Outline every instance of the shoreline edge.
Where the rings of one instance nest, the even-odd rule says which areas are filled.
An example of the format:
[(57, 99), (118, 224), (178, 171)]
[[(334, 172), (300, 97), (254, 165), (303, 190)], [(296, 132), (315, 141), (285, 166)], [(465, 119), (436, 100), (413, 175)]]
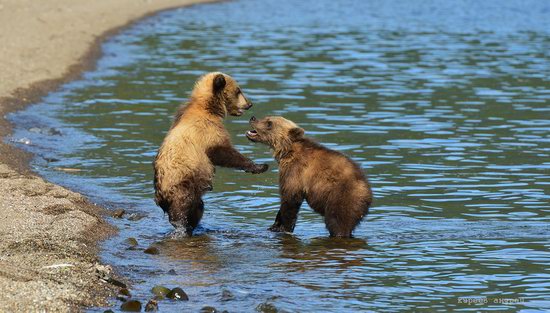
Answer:
[(116, 233), (116, 229), (104, 220), (105, 210), (91, 203), (84, 197), (63, 187), (50, 183), (39, 177), (30, 168), (31, 154), (7, 143), (13, 127), (6, 119), (6, 115), (38, 102), (45, 96), (65, 83), (79, 78), (85, 71), (93, 70), (102, 53), (101, 45), (104, 41), (137, 22), (160, 12), (202, 3), (217, 2), (213, 0), (128, 0), (112, 1), (54, 0), (43, 2), (28, 0), (0, 0), (0, 40), (3, 44), (0, 48), (0, 116), (0, 223), (0, 290), (0, 311), (31, 312), (41, 311), (56, 312), (69, 312), (80, 311), (87, 307), (108, 305), (107, 300), (115, 295), (117, 287), (104, 281), (105, 277), (113, 275), (109, 266), (102, 265), (99, 259), (99, 242)]

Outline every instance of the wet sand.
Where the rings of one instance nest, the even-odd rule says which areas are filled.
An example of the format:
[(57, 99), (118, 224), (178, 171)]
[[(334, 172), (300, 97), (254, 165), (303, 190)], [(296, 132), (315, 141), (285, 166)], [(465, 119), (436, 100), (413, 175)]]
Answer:
[[(5, 312), (72, 312), (86, 306), (107, 304), (107, 298), (115, 292), (117, 288), (104, 280), (109, 273), (109, 268), (99, 263), (98, 252), (98, 242), (116, 231), (102, 218), (103, 210), (91, 204), (81, 195), (47, 182), (33, 174), (28, 167), (29, 155), (1, 141), (0, 146), (0, 245), (0, 311)], [(135, 21), (158, 11), (210, 0), (97, 0), (93, 1), (75, 0), (54, 0), (44, 1), (22, 0), (0, 0), (0, 135), (3, 139), (11, 133), (11, 126), (5, 119), (6, 114), (35, 102), (63, 83), (76, 78), (85, 70), (92, 68), (100, 54), (100, 44), (102, 40)]]

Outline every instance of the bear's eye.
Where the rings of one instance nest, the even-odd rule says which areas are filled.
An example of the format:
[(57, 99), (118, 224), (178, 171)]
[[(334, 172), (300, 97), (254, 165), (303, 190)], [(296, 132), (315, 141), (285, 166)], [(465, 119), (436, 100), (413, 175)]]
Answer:
[(241, 92), (240, 88), (237, 88), (236, 92), (236, 96), (240, 96), (238, 95), (242, 93)]
[(272, 121), (267, 121), (266, 124), (268, 130), (272, 128)]

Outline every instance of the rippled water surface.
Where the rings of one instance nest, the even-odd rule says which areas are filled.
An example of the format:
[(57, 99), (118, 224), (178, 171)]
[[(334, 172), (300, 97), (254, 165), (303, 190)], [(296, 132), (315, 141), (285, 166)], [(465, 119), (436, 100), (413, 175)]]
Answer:
[[(132, 289), (135, 298), (145, 301), (151, 297), (150, 288), (155, 285), (180, 286), (189, 293), (190, 302), (160, 301), (161, 310), (197, 311), (206, 304), (233, 312), (252, 312), (259, 304), (271, 304), (283, 311), (349, 312), (362, 311), (452, 310), (535, 311), (550, 310), (550, 23), (550, 3), (543, 1), (380, 1), (325, 0), (277, 1), (260, 0), (227, 2), (175, 10), (145, 20), (107, 41), (97, 69), (46, 97), (43, 102), (11, 116), (18, 126), (13, 139), (37, 155), (32, 165), (47, 178), (86, 193), (93, 200), (112, 208), (122, 208), (143, 218), (137, 221), (112, 220), (122, 231), (104, 244), (103, 258), (134, 282)], [(226, 124), (238, 149), (255, 160), (272, 164), (269, 174), (252, 175), (229, 169), (217, 169), (214, 191), (205, 196), (206, 212), (196, 237), (176, 240), (165, 237), (173, 229), (153, 201), (152, 161), (178, 104), (186, 99), (195, 79), (204, 72), (220, 70), (233, 75), (256, 106), (242, 118), (229, 118)], [(321, 218), (307, 206), (302, 209), (294, 235), (280, 235), (267, 232), (278, 210), (277, 166), (266, 147), (247, 142), (244, 133), (251, 116), (282, 115), (297, 122), (313, 138), (354, 158), (369, 176), (376, 199), (369, 218), (357, 228), (354, 240), (329, 240)], [(464, 305), (462, 297), (488, 298), (488, 303)], [(143, 254), (142, 250), (153, 243), (160, 247), (160, 255)], [(129, 237), (137, 237), (140, 249), (130, 250), (124, 241)], [(518, 303), (499, 304), (502, 298), (522, 300)], [(69, 173), (59, 168), (77, 169)]]

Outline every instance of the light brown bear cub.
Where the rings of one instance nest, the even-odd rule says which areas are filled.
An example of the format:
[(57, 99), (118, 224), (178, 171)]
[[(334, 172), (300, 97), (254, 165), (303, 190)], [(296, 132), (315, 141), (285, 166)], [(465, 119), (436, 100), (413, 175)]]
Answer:
[(305, 199), (311, 208), (324, 217), (326, 226), (332, 237), (351, 237), (354, 229), (367, 213), (372, 202), (372, 193), (367, 180), (358, 165), (342, 154), (325, 147), (304, 136), (304, 130), (291, 121), (280, 117), (267, 117), (259, 120), (252, 116), (250, 123), (253, 129), (245, 134), (250, 141), (263, 143), (270, 146), (279, 165), (279, 176), (281, 205), (274, 224), (269, 229), (273, 231), (293, 232), (299, 209)]
[(264, 173), (268, 168), (267, 164), (258, 165), (238, 152), (231, 144), (230, 137), (223, 124), (224, 118), (228, 115), (239, 116), (252, 105), (244, 95), (236, 81), (226, 74), (215, 72), (202, 76), (195, 85), (188, 103), (181, 106), (178, 110), (173, 123), (160, 148), (154, 162), (154, 168), (155, 202), (168, 214), (170, 223), (178, 229), (183, 229), (188, 235), (192, 234), (202, 217), (204, 209), (202, 195), (212, 189), (212, 182), (215, 165), (240, 169), (252, 173)]

